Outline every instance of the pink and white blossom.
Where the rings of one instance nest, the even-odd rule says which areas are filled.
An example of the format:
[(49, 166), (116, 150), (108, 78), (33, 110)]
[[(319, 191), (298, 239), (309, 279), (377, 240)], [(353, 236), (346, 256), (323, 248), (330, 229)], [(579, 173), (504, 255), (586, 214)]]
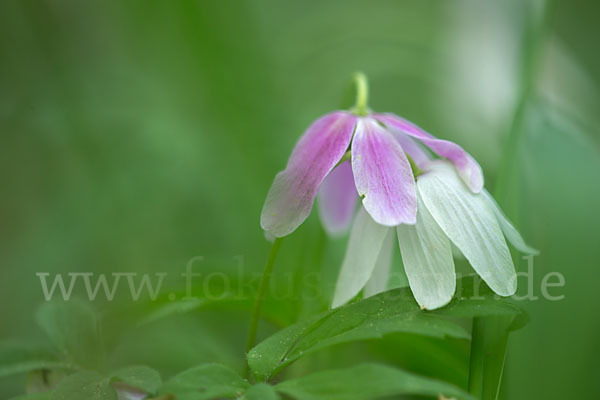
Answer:
[[(492, 290), (503, 297), (516, 292), (516, 273), (505, 237), (521, 252), (533, 254), (537, 251), (528, 246), (485, 189), (482, 170), (474, 158), (455, 143), (437, 138), (407, 120), (390, 113), (371, 113), (364, 107), (357, 113), (338, 111), (322, 116), (310, 126), (296, 145), (285, 169), (276, 176), (263, 207), (261, 225), (269, 237), (283, 237), (293, 232), (309, 215), (318, 193), (319, 215), (326, 231), (332, 235), (344, 233), (352, 223), (351, 233), (337, 283), (332, 305), (336, 307), (349, 301), (363, 290), (366, 297), (387, 289), (393, 245), (397, 239), (409, 285), (418, 304), (425, 309), (440, 308), (450, 301), (456, 289), (456, 276), (452, 251), (461, 253)], [(359, 197), (363, 201), (357, 214), (355, 210)]]
[[(362, 198), (362, 206), (376, 223), (390, 227), (402, 224), (415, 224), (417, 216), (417, 196), (414, 175), (408, 156), (419, 168), (430, 159), (429, 150), (454, 163), (461, 177), (473, 192), (480, 192), (483, 186), (483, 175), (481, 169), (474, 159), (459, 146), (451, 142), (435, 138), (415, 125), (393, 114), (372, 114), (360, 116), (344, 111), (336, 111), (320, 118), (311, 125), (297, 143), (284, 170), (277, 175), (268, 193), (261, 215), (261, 225), (268, 235), (275, 237), (283, 237), (293, 232), (310, 214), (315, 198), (319, 194), (319, 208), (321, 219), (326, 230), (333, 235), (344, 232), (351, 222), (357, 197)], [(346, 153), (350, 151), (350, 163), (343, 162), (339, 165)]]
[[(526, 245), (522, 237), (502, 212), (491, 196), (484, 190), (475, 194), (460, 178), (460, 173), (456, 166), (444, 160), (433, 160), (423, 166), (423, 172), (416, 178), (418, 211), (415, 224), (400, 224), (395, 229), (409, 285), (418, 304), (424, 309), (434, 309), (444, 306), (451, 300), (456, 288), (456, 277), (452, 251), (452, 244), (461, 252), (477, 273), (495, 293), (504, 296), (514, 295), (516, 288), (516, 274), (506, 239), (519, 251), (529, 254), (537, 254), (536, 250)], [(378, 224), (361, 208), (354, 222), (344, 260), (340, 271), (333, 302), (333, 308), (352, 300), (364, 287), (364, 295), (368, 296), (386, 290), (392, 249), (387, 243), (394, 233), (394, 229)]]

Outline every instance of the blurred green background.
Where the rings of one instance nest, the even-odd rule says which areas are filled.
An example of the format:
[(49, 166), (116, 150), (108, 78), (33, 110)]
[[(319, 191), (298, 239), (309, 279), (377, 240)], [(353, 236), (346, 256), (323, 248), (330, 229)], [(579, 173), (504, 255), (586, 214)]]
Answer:
[[(235, 271), (240, 255), (246, 271), (260, 271), (269, 247), (258, 224), (262, 203), (275, 173), (283, 167), (296, 140), (313, 119), (339, 106), (352, 73), (360, 69), (370, 77), (370, 107), (403, 115), (438, 136), (458, 142), (483, 165), (487, 185), (530, 243), (542, 251), (534, 262), (534, 293), (541, 298), (540, 283), (546, 273), (557, 271), (565, 276), (565, 288), (551, 288), (551, 295), (565, 295), (561, 301), (530, 301), (531, 324), (511, 336), (504, 379), (505, 399), (591, 398), (600, 395), (598, 284), (600, 252), (600, 136), (600, 68), (598, 4), (590, 1), (309, 1), (54, 1), (1, 1), (0, 6), (0, 222), (0, 339), (37, 337), (33, 314), (43, 298), (37, 272), (170, 272), (171, 286), (182, 290), (181, 273), (190, 257), (203, 256), (198, 272)], [(114, 362), (147, 362), (167, 375), (205, 360), (241, 364), (248, 310), (207, 310), (128, 334), (119, 343)], [(386, 358), (415, 370), (464, 384), (465, 344), (429, 342), (429, 355), (412, 351), (419, 339), (399, 335), (353, 348), (364, 359)], [(275, 272), (276, 284), (288, 272), (322, 271), (321, 289), (331, 290), (346, 240), (325, 240), (315, 214), (284, 245)], [(284, 322), (327, 307), (326, 298), (311, 302), (280, 302)], [(22, 392), (25, 377), (0, 380), (1, 398)], [(311, 365), (341, 363), (347, 358), (323, 355)], [(126, 324), (116, 319), (108, 322), (112, 331), (120, 331)], [(133, 301), (124, 294), (112, 306), (129, 306)], [(527, 263), (519, 258), (518, 269), (524, 269)]]

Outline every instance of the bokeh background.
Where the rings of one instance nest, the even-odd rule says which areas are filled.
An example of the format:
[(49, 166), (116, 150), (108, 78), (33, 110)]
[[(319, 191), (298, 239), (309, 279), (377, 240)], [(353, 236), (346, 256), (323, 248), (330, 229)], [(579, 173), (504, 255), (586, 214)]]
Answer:
[[(530, 243), (542, 251), (534, 262), (533, 292), (541, 298), (540, 283), (545, 274), (555, 271), (565, 275), (565, 287), (551, 289), (552, 295), (565, 295), (561, 301), (528, 301), (531, 323), (510, 337), (502, 396), (507, 399), (591, 398), (600, 395), (599, 333), (600, 187), (600, 53), (598, 49), (600, 7), (593, 1), (274, 1), (4, 1), (0, 2), (0, 317), (0, 339), (39, 337), (33, 314), (43, 298), (37, 272), (170, 272), (170, 287), (182, 288), (181, 273), (190, 257), (203, 256), (198, 272), (225, 271), (234, 275), (241, 255), (245, 271), (260, 271), (269, 247), (258, 224), (262, 203), (275, 173), (282, 169), (296, 140), (313, 119), (342, 105), (352, 72), (362, 70), (370, 77), (370, 107), (403, 115), (440, 137), (459, 142), (484, 166), (486, 184)], [(203, 361), (220, 361), (241, 365), (248, 312), (244, 305), (227, 310), (215, 308), (182, 315), (123, 334), (112, 357), (115, 362), (146, 362), (167, 375)], [(379, 342), (340, 347), (295, 367), (300, 370), (360, 359), (382, 359), (465, 386), (468, 345), (392, 335)], [(308, 301), (280, 301), (279, 319), (284, 323), (325, 308), (346, 240), (326, 240), (315, 214), (283, 245), (274, 278), (275, 286), (291, 272), (296, 276), (319, 270), (319, 283), (293, 286), (302, 295), (310, 285), (326, 294)], [(22, 392), (25, 376), (0, 379), (0, 398)], [(96, 301), (95, 308), (128, 307), (133, 301), (121, 292), (110, 306)], [(106, 330), (126, 332), (125, 321), (111, 319)], [(515, 255), (522, 271), (527, 263)]]

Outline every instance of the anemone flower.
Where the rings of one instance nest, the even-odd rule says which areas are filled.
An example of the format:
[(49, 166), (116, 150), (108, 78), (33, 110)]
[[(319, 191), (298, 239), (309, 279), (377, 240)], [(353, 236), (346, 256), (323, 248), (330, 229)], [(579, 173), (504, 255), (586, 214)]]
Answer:
[(268, 193), (261, 215), (261, 226), (270, 237), (282, 237), (292, 233), (310, 214), (315, 198), (319, 192), (319, 213), (325, 229), (332, 234), (344, 232), (351, 222), (358, 196), (362, 199), (362, 207), (377, 224), (388, 227), (404, 224), (414, 225), (417, 221), (417, 195), (413, 170), (407, 154), (416, 167), (429, 159), (426, 148), (453, 163), (462, 179), (474, 194), (480, 192), (483, 186), (483, 175), (478, 163), (457, 144), (436, 138), (404, 119), (392, 114), (381, 114), (366, 112), (360, 115), (344, 111), (335, 111), (316, 120), (307, 130), (297, 143), (284, 170), (277, 175)]
[(492, 197), (485, 190), (475, 193), (459, 178), (460, 170), (445, 160), (432, 161), (421, 159), (420, 172), (416, 182), (417, 212), (415, 224), (399, 224), (395, 230), (378, 223), (362, 209), (358, 213), (352, 228), (346, 253), (339, 276), (333, 301), (334, 308), (354, 298), (364, 287), (364, 296), (370, 296), (386, 289), (394, 238), (396, 234), (410, 288), (418, 304), (424, 309), (436, 309), (447, 304), (455, 293), (456, 278), (451, 244), (455, 245), (475, 270), (495, 293), (504, 296), (510, 296), (516, 292), (516, 274), (505, 236), (515, 248), (524, 253), (537, 254), (536, 250), (526, 245), (522, 237), (505, 216)]

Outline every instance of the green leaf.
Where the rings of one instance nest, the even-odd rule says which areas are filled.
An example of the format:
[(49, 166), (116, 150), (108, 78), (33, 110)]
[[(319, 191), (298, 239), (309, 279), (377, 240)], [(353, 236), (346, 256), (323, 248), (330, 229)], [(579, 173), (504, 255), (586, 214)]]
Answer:
[(327, 312), (316, 317), (293, 325), (278, 332), (261, 343), (248, 353), (248, 362), (257, 380), (268, 380), (288, 365), (303, 356), (326, 347), (347, 342), (378, 338), (393, 332), (404, 332), (443, 337), (447, 335), (455, 337), (468, 338), (468, 333), (461, 327), (449, 321), (433, 317), (427, 313), (421, 312), (408, 290), (394, 290)]
[(469, 318), (491, 316), (514, 316), (519, 321), (512, 328), (517, 329), (525, 325), (528, 319), (527, 315), (525, 311), (518, 302), (510, 298), (501, 297), (493, 293), (490, 289), (479, 276), (468, 276), (457, 281), (457, 288), (452, 302), (445, 307), (431, 312), (437, 315)]
[(303, 377), (282, 382), (276, 386), (277, 391), (297, 399), (306, 400), (366, 400), (388, 396), (407, 395), (437, 396), (441, 394), (446, 397), (453, 397), (459, 399), (475, 399), (460, 389), (450, 384), (416, 375), (399, 369), (377, 364), (361, 364), (350, 368), (320, 371)]
[(56, 368), (73, 369), (72, 365), (58, 360), (56, 354), (37, 346), (28, 346), (5, 343), (0, 344), (0, 377), (42, 369), (52, 369)]
[(260, 383), (249, 388), (246, 392), (239, 400), (279, 400), (280, 398), (274, 387), (270, 385), (264, 383)]
[(459, 282), (459, 290), (455, 299), (445, 309), (434, 311), (421, 311), (408, 288), (392, 290), (330, 311), (293, 325), (276, 333), (252, 349), (248, 354), (248, 362), (257, 380), (268, 380), (288, 365), (303, 356), (326, 347), (347, 342), (379, 338), (387, 334), (397, 332), (410, 333), (436, 337), (469, 338), (469, 334), (459, 325), (446, 317), (471, 317), (481, 315), (518, 315), (522, 312), (520, 308), (506, 299), (495, 298), (489, 289), (474, 290), (473, 279), (466, 278)]
[(147, 393), (153, 394), (158, 390), (162, 383), (160, 375), (156, 370), (146, 366), (130, 366), (119, 369), (111, 374), (111, 382), (121, 382), (134, 388), (140, 389)]
[(98, 361), (100, 348), (97, 330), (97, 323), (95, 314), (88, 305), (71, 299), (70, 301), (45, 303), (37, 310), (36, 321), (46, 334), (52, 343), (66, 360), (71, 361), (79, 365), (91, 367), (95, 367)]
[(206, 400), (215, 398), (230, 397), (238, 397), (250, 386), (248, 382), (241, 377), (234, 371), (224, 366), (217, 364), (206, 364), (192, 368), (181, 373), (172, 378), (164, 384), (159, 391), (160, 394), (175, 394), (178, 400)]
[(92, 371), (82, 371), (69, 376), (59, 383), (54, 390), (50, 398), (52, 400), (117, 400), (117, 396), (116, 392), (109, 383), (108, 380), (97, 373)]

